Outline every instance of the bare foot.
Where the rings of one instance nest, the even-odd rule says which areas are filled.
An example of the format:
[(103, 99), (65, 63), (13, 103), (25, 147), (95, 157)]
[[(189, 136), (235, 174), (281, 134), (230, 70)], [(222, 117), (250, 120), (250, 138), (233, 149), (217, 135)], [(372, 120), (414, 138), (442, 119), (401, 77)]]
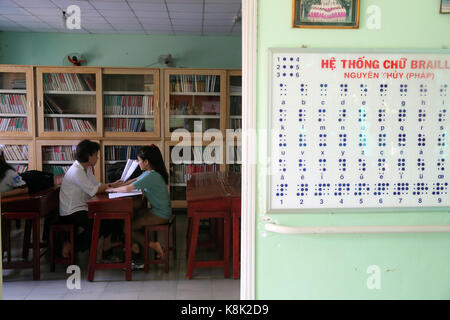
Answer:
[(69, 242), (65, 242), (62, 251), (62, 257), (64, 258), (68, 258), (70, 257), (71, 245)]
[(108, 251), (113, 248), (118, 247), (122, 245), (122, 242), (118, 241), (116, 242), (104, 242), (103, 247), (103, 251)]
[(133, 243), (132, 246), (132, 248), (131, 249), (134, 254), (139, 254), (140, 252), (140, 248), (138, 244), (137, 243)]
[(149, 244), (150, 248), (151, 248), (157, 252), (157, 259), (161, 259), (164, 255), (165, 254), (164, 250), (159, 242), (150, 242)]

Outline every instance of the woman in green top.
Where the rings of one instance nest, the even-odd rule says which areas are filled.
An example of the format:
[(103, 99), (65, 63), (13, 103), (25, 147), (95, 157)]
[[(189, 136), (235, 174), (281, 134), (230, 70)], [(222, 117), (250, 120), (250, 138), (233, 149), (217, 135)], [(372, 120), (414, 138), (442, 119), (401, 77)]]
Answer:
[[(110, 192), (128, 192), (134, 189), (142, 189), (152, 208), (143, 207), (135, 211), (132, 223), (132, 239), (133, 241), (132, 250), (136, 255), (141, 252), (140, 248), (145, 248), (143, 227), (147, 225), (155, 225), (164, 224), (168, 222), (171, 215), (170, 199), (168, 189), (168, 174), (159, 148), (155, 145), (140, 147), (137, 156), (140, 168), (144, 172), (138, 177), (128, 181), (123, 186), (116, 188), (110, 188), (105, 191)], [(165, 253), (159, 241), (153, 242), (151, 240), (148, 246), (157, 252), (157, 257), (161, 258)]]

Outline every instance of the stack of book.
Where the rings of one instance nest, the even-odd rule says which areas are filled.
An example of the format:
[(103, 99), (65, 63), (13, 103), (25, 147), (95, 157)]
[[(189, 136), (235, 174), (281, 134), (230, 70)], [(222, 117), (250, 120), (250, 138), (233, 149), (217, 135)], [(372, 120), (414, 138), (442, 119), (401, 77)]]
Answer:
[(219, 171), (220, 167), (218, 164), (183, 164), (179, 165), (171, 165), (171, 175), (170, 179), (171, 183), (181, 183), (183, 184), (188, 182), (191, 178), (194, 173), (198, 173), (215, 172)]
[(220, 76), (212, 75), (206, 75), (208, 76), (200, 75), (172, 75), (170, 78), (171, 91), (174, 92), (220, 92), (220, 86), (219, 81), (215, 80)]
[(62, 114), (63, 112), (63, 111), (58, 105), (50, 96), (46, 95), (44, 97), (44, 104), (45, 104), (44, 108), (44, 112), (47, 114)]
[(137, 159), (137, 153), (140, 146), (106, 146), (105, 149), (105, 159), (108, 161), (125, 161), (128, 159)]
[(104, 97), (105, 103), (105, 115), (153, 115), (154, 112), (153, 107), (153, 103), (154, 99), (153, 96), (123, 96), (107, 95)]
[(0, 145), (0, 147), (3, 151), (5, 155), (5, 159), (8, 161), (23, 161), (28, 160), (28, 146), (26, 145)]
[(27, 118), (0, 118), (0, 131), (11, 131), (15, 132), (20, 131), (27, 131), (28, 129), (27, 122)]
[(91, 123), (87, 120), (74, 119), (64, 118), (44, 118), (44, 127), (46, 131), (56, 131), (79, 132), (95, 132), (95, 130)]
[(105, 131), (122, 132), (137, 132), (148, 131), (150, 130), (145, 130), (144, 121), (144, 119), (130, 119), (116, 118), (110, 119), (112, 118), (109, 118), (105, 119)]
[(23, 173), (28, 170), (28, 165), (16, 164), (10, 164), (10, 165), (14, 170), (20, 174)]
[(26, 88), (26, 79), (16, 79), (14, 80), (13, 81), (13, 89), (18, 90), (25, 90)]
[(76, 155), (76, 146), (46, 146), (44, 147), (43, 148), (43, 160), (46, 161), (75, 161)]
[(0, 94), (0, 113), (5, 113), (26, 114), (26, 99), (25, 95), (15, 94)]
[(62, 73), (46, 73), (48, 74), (43, 74), (44, 90), (49, 91), (95, 91), (95, 75), (91, 74), (84, 74)]

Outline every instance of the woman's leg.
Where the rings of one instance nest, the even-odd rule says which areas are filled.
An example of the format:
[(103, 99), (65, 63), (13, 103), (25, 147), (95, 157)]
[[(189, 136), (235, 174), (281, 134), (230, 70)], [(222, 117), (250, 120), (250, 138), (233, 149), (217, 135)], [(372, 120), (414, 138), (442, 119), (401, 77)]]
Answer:
[[(161, 245), (158, 241), (154, 242), (150, 241), (150, 244), (144, 244), (145, 240), (144, 233), (142, 230), (145, 226), (150, 225), (155, 225), (164, 224), (168, 222), (168, 220), (155, 215), (151, 213), (149, 209), (140, 209), (135, 216), (132, 223), (132, 237), (133, 243), (141, 246), (141, 248), (145, 248), (148, 246), (158, 252), (159, 257), (163, 255), (163, 250)], [(134, 245), (134, 250), (136, 247)]]

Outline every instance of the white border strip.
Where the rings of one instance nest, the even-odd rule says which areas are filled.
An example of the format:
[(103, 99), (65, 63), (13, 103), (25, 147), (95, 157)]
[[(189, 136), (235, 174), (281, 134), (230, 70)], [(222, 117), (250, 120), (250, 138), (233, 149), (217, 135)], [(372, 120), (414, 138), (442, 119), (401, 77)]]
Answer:
[(242, 63), (243, 85), (242, 102), (243, 106), (242, 111), (242, 122), (243, 126), (242, 143), (242, 180), (241, 215), (241, 267), (240, 298), (243, 300), (251, 300), (255, 299), (255, 212), (256, 176), (256, 136), (251, 133), (256, 131), (256, 73), (257, 51), (257, 0), (242, 0)]
[(427, 233), (450, 232), (450, 226), (335, 226), (313, 227), (297, 227), (278, 225), (271, 223), (267, 223), (265, 226), (265, 230), (272, 232), (284, 234), (359, 234), (378, 233), (376, 234), (385, 233)]

